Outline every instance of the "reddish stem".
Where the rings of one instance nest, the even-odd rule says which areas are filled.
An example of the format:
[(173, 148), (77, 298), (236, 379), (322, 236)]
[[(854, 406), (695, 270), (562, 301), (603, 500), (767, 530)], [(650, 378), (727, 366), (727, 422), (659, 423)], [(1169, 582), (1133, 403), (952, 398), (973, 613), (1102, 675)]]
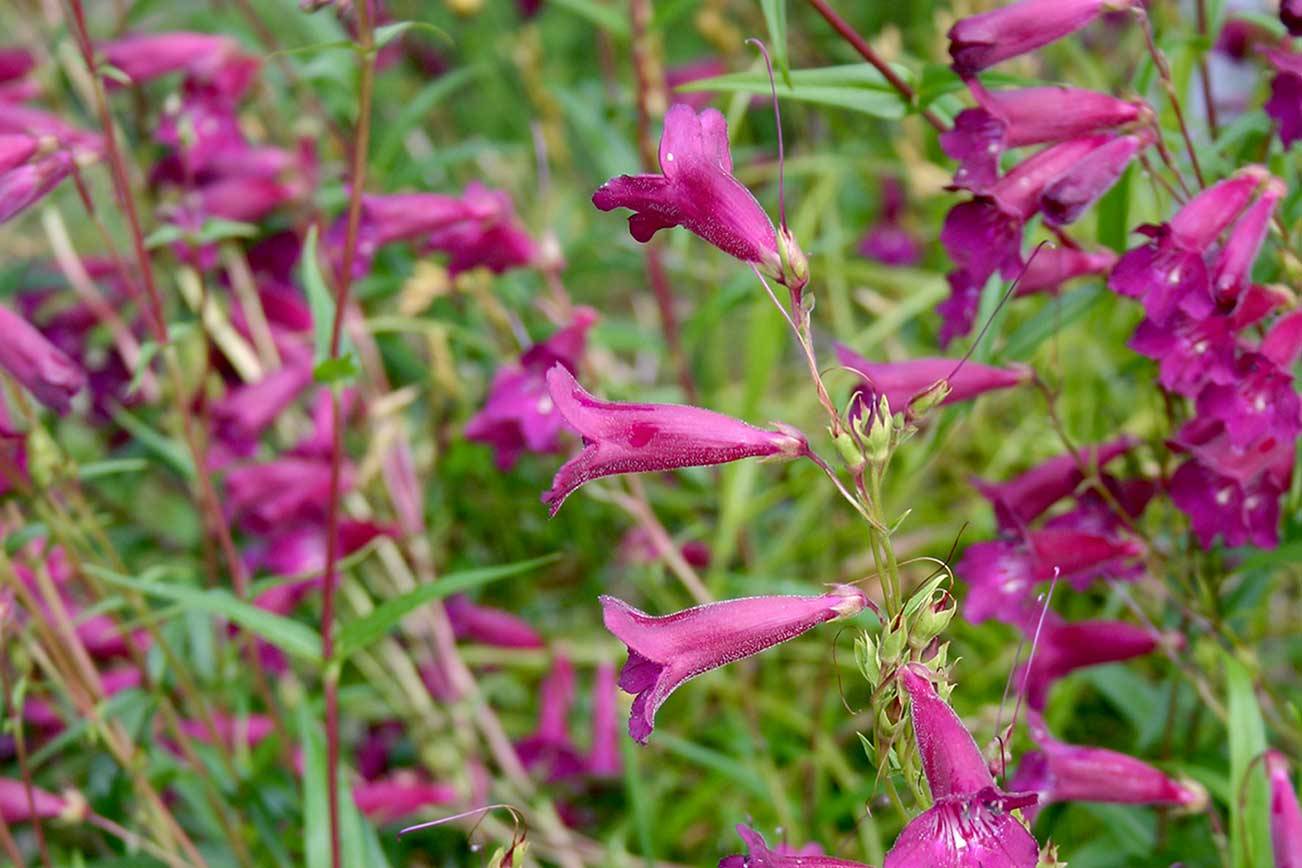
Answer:
[(835, 30), (871, 65), (881, 73), (886, 80), (905, 100), (909, 105), (918, 108), (920, 114), (938, 133), (948, 132), (948, 126), (942, 119), (929, 109), (918, 106), (915, 90), (905, 82), (898, 75), (853, 28), (822, 0), (809, 0), (810, 3)]
[[(343, 423), (338, 390), (331, 388), (331, 417), (332, 421), (330, 491), (327, 518), (326, 556), (324, 572), (321, 623), (327, 753), (327, 784), (332, 868), (342, 868), (338, 774), (340, 759), (338, 691), (338, 669), (334, 666), (335, 644), (334, 640), (335, 596), (337, 581), (338, 540)], [(370, 134), (375, 57), (370, 2), (357, 3), (359, 51), (362, 63), (359, 86), (359, 108), (352, 160), (350, 195), (342, 270), (338, 276), (328, 357), (335, 360), (340, 354), (343, 326), (356, 254)]]

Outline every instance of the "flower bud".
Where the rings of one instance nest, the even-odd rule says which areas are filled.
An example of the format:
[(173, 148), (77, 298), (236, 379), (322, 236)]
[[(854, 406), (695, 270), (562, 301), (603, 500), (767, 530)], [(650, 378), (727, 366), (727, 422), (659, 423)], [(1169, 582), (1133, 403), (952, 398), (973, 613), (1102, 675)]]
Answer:
[(783, 226), (778, 232), (778, 248), (782, 266), (781, 282), (797, 293), (806, 286), (809, 280), (809, 270), (807, 258), (788, 228)]
[(908, 406), (907, 415), (909, 419), (917, 421), (922, 419), (935, 408), (942, 404), (952, 391), (948, 380), (939, 380), (910, 399)]

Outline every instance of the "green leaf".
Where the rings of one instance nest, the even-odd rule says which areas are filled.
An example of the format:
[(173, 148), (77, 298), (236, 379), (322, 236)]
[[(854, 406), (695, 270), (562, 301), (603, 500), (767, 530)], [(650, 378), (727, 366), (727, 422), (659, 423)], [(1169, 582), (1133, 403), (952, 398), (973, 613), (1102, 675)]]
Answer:
[(1065, 292), (1048, 302), (1040, 311), (1017, 327), (1009, 336), (1001, 354), (1002, 359), (1017, 361), (1030, 358), (1043, 342), (1085, 315), (1107, 296), (1107, 291), (1101, 284), (1096, 283)]
[(452, 40), (449, 34), (440, 28), (428, 22), (406, 20), (391, 23), (375, 28), (374, 35), (374, 42), (376, 49), (380, 49), (410, 30), (418, 30), (428, 32), (443, 39), (451, 46)]
[(1100, 200), (1096, 209), (1097, 233), (1099, 241), (1117, 253), (1123, 253), (1129, 245), (1129, 209), (1134, 166), (1130, 165), (1125, 171), (1119, 180)]
[(786, 0), (760, 0), (761, 5), (770, 39), (773, 62), (787, 85), (792, 85), (787, 48), (787, 13)]
[(186, 232), (179, 226), (168, 223), (160, 226), (148, 235), (145, 239), (145, 245), (147, 249), (154, 250), (171, 244), (181, 240), (186, 237)]
[(531, 571), (558, 558), (558, 553), (524, 561), (448, 574), (434, 582), (422, 585), (402, 595), (387, 600), (362, 618), (345, 623), (338, 632), (338, 659), (343, 660), (382, 637), (405, 616), (420, 607), (438, 599), (512, 576)]
[(133, 589), (148, 596), (164, 599), (180, 604), (187, 609), (200, 611), (226, 619), (254, 633), (287, 653), (318, 664), (321, 659), (321, 641), (316, 632), (300, 622), (269, 612), (237, 598), (225, 589), (199, 589), (185, 585), (135, 579), (95, 565), (85, 566), (109, 584)]
[(627, 41), (630, 37), (630, 26), (628, 20), (614, 7), (601, 4), (592, 0), (551, 0), (549, 6), (566, 10), (587, 20), (592, 24), (614, 36)]
[(346, 355), (325, 359), (316, 364), (313, 370), (313, 378), (315, 382), (322, 384), (331, 384), (351, 382), (357, 377), (359, 370), (355, 355), (351, 352)]
[[(306, 236), (300, 261), (299, 276), (307, 295), (313, 322), (314, 361), (319, 366), (330, 358), (330, 345), (336, 306), (335, 299), (321, 271), (318, 253), (319, 237), (316, 225), (310, 227)], [(341, 336), (340, 357), (351, 354), (352, 349), (346, 334)]]
[(195, 478), (195, 470), (188, 452), (174, 441), (162, 435), (124, 408), (119, 406), (112, 411), (114, 421), (124, 428), (147, 450), (160, 459), (176, 473), (188, 480)]
[(27, 544), (33, 540), (46, 536), (48, 532), (46, 525), (40, 522), (31, 522), (19, 526), (4, 538), (4, 549), (7, 555), (13, 556)]
[(1263, 765), (1259, 760), (1267, 748), (1264, 724), (1249, 670), (1228, 652), (1222, 652), (1228, 699), (1227, 735), (1229, 740), (1231, 801), (1229, 806), (1231, 822), (1230, 837), (1232, 865), (1236, 868), (1256, 868), (1270, 863), (1269, 790)]
[(331, 863), (328, 794), (326, 787), (327, 775), (326, 747), (321, 722), (313, 716), (307, 702), (299, 706), (297, 715), (300, 743), (303, 756), (303, 777), (302, 800), (304, 814), (303, 831), (303, 848), (307, 868), (330, 868)]
[(113, 459), (96, 462), (80, 466), (77, 473), (78, 479), (82, 481), (88, 481), (106, 476), (140, 472), (148, 468), (148, 462), (140, 458), (126, 458), (124, 459)]
[[(900, 119), (910, 108), (875, 68), (867, 64), (851, 64), (792, 71), (786, 80), (777, 84), (777, 92), (780, 97), (817, 104), (841, 107), (885, 119)], [(677, 89), (683, 91), (717, 91), (767, 96), (771, 90), (767, 74), (761, 71), (730, 74), (684, 84)], [(902, 67), (895, 67), (895, 71), (907, 82), (913, 77), (910, 71)]]
[(194, 236), (195, 241), (200, 244), (209, 244), (231, 239), (256, 237), (259, 230), (255, 225), (247, 223), (219, 218), (207, 218)]

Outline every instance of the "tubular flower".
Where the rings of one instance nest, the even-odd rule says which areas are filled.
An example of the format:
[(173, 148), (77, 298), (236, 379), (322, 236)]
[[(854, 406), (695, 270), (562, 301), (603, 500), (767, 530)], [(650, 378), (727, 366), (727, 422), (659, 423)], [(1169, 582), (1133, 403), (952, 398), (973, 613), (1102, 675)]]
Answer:
[(552, 367), (559, 364), (572, 373), (577, 370), (585, 348), (587, 332), (597, 319), (596, 311), (585, 307), (576, 310), (573, 322), (544, 341), (529, 348), (516, 363), (503, 366), (494, 376), (485, 406), (468, 422), (465, 431), (468, 440), (492, 445), (497, 467), (504, 471), (512, 468), (523, 452), (544, 453), (557, 452), (560, 447), (560, 434), (566, 425), (548, 392), (546, 374)]
[(34, 204), (50, 192), (72, 173), (74, 163), (73, 156), (66, 150), (57, 150), (42, 156), (38, 156), (12, 169), (0, 173), (0, 224), (5, 223)]
[(1021, 0), (1006, 6), (960, 20), (948, 31), (949, 49), (955, 72), (966, 80), (979, 72), (1003, 61), (1035, 50), (1083, 28), (1104, 12), (1124, 9), (1132, 5), (1130, 0)]
[(865, 864), (821, 855), (821, 849), (814, 844), (795, 853), (784, 844), (773, 850), (769, 849), (762, 835), (744, 824), (738, 824), (735, 829), (747, 846), (747, 855), (732, 855), (719, 860), (718, 868), (871, 868)]
[(1018, 282), (1015, 295), (1021, 297), (1043, 292), (1056, 293), (1065, 283), (1081, 277), (1106, 274), (1110, 271), (1118, 258), (1109, 250), (1089, 251), (1055, 246), (1043, 248), (1029, 260)]
[(301, 359), (287, 360), (284, 366), (267, 374), (259, 381), (242, 385), (229, 391), (212, 409), (218, 436), (236, 446), (246, 448), (254, 446), (258, 438), (275, 420), (312, 382), (312, 362), (304, 355)]
[(445, 603), (447, 613), (457, 639), (477, 642), (487, 645), (506, 648), (542, 648), (544, 643), (541, 636), (527, 622), (515, 615), (503, 610), (474, 603), (463, 594), (449, 596)]
[(1278, 178), (1270, 178), (1256, 201), (1245, 210), (1230, 232), (1227, 241), (1214, 266), (1211, 280), (1213, 295), (1219, 305), (1232, 304), (1239, 297), (1241, 290), (1250, 284), (1251, 270), (1268, 232), (1271, 219), (1279, 202), (1287, 192), (1286, 186)]
[(1137, 134), (1118, 136), (1097, 148), (1045, 188), (1040, 204), (1045, 223), (1058, 228), (1075, 222), (1085, 211), (1115, 184), (1137, 153), (1151, 145), (1156, 138), (1150, 129)]
[(1210, 281), (1204, 257), (1208, 249), (1250, 202), (1257, 189), (1268, 176), (1260, 167), (1249, 167), (1195, 196), (1174, 216), (1169, 224), (1140, 227), (1139, 231), (1150, 239), (1148, 243), (1125, 253), (1113, 270), (1109, 283), (1111, 289), (1121, 295), (1140, 300), (1150, 320), (1163, 326), (1179, 311), (1191, 317), (1202, 318), (1214, 312)]
[(623, 206), (636, 212), (629, 218), (630, 234), (643, 244), (661, 229), (680, 225), (739, 260), (756, 264), (773, 274), (781, 274), (782, 265), (777, 236), (770, 219), (751, 192), (733, 176), (726, 121), (719, 111), (709, 108), (697, 115), (688, 105), (674, 104), (666, 113), (659, 153), (662, 175), (619, 176), (607, 182), (593, 194), (593, 205), (605, 212)]
[(1281, 0), (1280, 7), (1280, 14), (1281, 20), (1291, 36), (1302, 36), (1302, 0)]
[[(487, 219), (494, 215), (496, 204), (479, 203), (474, 205), (462, 198), (431, 193), (383, 194), (362, 196), (362, 208), (357, 232), (354, 262), (352, 268), (354, 278), (365, 276), (370, 270), (373, 259), (380, 248), (399, 241), (419, 239), (459, 222)], [(341, 272), (347, 233), (348, 214), (344, 213), (337, 218), (325, 235), (323, 241), (334, 269)]]
[(453, 787), (432, 782), (408, 770), (404, 770), (387, 777), (358, 783), (354, 786), (353, 797), (358, 809), (370, 820), (377, 823), (393, 822), (420, 811), (424, 808), (455, 802), (459, 795)]
[(615, 665), (604, 660), (596, 666), (592, 691), (592, 731), (591, 746), (585, 762), (586, 773), (600, 777), (613, 777), (620, 773), (622, 766), (618, 743), (617, 676)]
[(1038, 714), (1031, 714), (1031, 730), (1040, 750), (1024, 754), (1010, 784), (1014, 789), (1034, 792), (1040, 797), (1037, 805), (1027, 811), (1029, 821), (1033, 822), (1038, 809), (1051, 803), (1076, 801), (1121, 804), (1170, 805), (1197, 812), (1207, 804), (1207, 793), (1196, 783), (1175, 780), (1151, 765), (1131, 756), (1103, 748), (1073, 745), (1056, 740), (1048, 732)]
[(793, 429), (767, 431), (713, 411), (682, 405), (602, 402), (585, 391), (563, 365), (557, 364), (546, 374), (550, 397), (565, 421), (583, 437), (584, 449), (559, 469), (550, 488), (542, 497), (553, 516), (572, 492), (588, 481), (614, 474), (654, 472), (686, 467), (715, 465), (753, 457), (783, 456), (793, 458), (805, 455), (809, 447), (803, 435)]
[(871, 362), (842, 344), (836, 344), (838, 362), (863, 376), (877, 394), (886, 396), (892, 411), (903, 411), (912, 399), (942, 380), (948, 384), (949, 392), (941, 403), (948, 404), (969, 400), (989, 391), (1013, 387), (1030, 381), (1033, 375), (1031, 369), (1023, 365), (1001, 368), (950, 358), (921, 358), (895, 362)]
[(1265, 53), (1277, 72), (1271, 83), (1271, 95), (1264, 107), (1267, 113), (1278, 127), (1280, 139), (1285, 149), (1289, 149), (1297, 140), (1302, 139), (1302, 55), (1282, 50), (1270, 50)]
[(905, 202), (903, 189), (899, 181), (891, 176), (882, 179), (882, 202), (880, 220), (868, 230), (859, 243), (857, 249), (862, 256), (889, 266), (908, 266), (917, 264), (922, 258), (921, 242), (901, 223)]
[(1124, 436), (1114, 440), (1080, 450), (1079, 462), (1075, 454), (1066, 454), (1045, 461), (1013, 479), (1000, 483), (993, 483), (978, 479), (972, 480), (974, 486), (993, 505), (999, 526), (1002, 530), (1019, 531), (1056, 503), (1074, 492), (1084, 479), (1081, 462), (1087, 467), (1100, 468), (1134, 448), (1138, 441), (1133, 437)]
[(954, 127), (939, 137), (944, 153), (959, 163), (952, 186), (978, 193), (987, 192), (997, 181), (1000, 156), (1009, 148), (1063, 141), (1135, 122), (1146, 107), (1141, 103), (1122, 100), (1104, 93), (1060, 86), (1037, 87), (1003, 91), (988, 92), (975, 79), (967, 83), (979, 107), (964, 110), (955, 118)]
[(1078, 669), (1130, 659), (1152, 653), (1164, 640), (1178, 648), (1184, 644), (1179, 634), (1163, 636), (1144, 628), (1118, 621), (1089, 621), (1067, 622), (1051, 612), (1046, 613), (1041, 627), (1038, 609), (1026, 608), (1022, 612), (1021, 627), (1031, 640), (1039, 627), (1039, 638), (1033, 658), (1020, 666), (1014, 675), (1014, 683), (1026, 697), (1028, 707), (1037, 711), (1043, 709), (1053, 682)]
[(516, 751), (526, 768), (545, 770), (546, 780), (553, 781), (570, 777), (582, 771), (584, 762), (569, 737), (568, 718), (573, 701), (575, 673), (571, 662), (563, 656), (558, 656), (540, 688), (539, 716), (537, 728), (534, 733), (516, 744)]
[(905, 826), (885, 860), (882, 868), (1036, 868), (1039, 848), (1027, 828), (1010, 811), (1034, 805), (1038, 797), (1030, 793), (1006, 793), (998, 789), (973, 738), (953, 710), (937, 694), (929, 671), (919, 664), (909, 664), (900, 670), (900, 678), (911, 699), (911, 715), (924, 770), (935, 803)]
[(136, 84), (141, 84), (174, 72), (183, 71), (195, 79), (212, 86), (228, 98), (239, 98), (251, 84), (258, 67), (257, 59), (241, 52), (237, 43), (228, 37), (201, 33), (179, 31), (159, 34), (134, 34), (97, 45), (97, 50), (109, 64), (122, 72)]
[(61, 796), (32, 786), (30, 800), (26, 783), (22, 779), (0, 778), (0, 819), (7, 823), (14, 823), (40, 819), (61, 819), (67, 821), (79, 821), (85, 817), (88, 807), (83, 797), (72, 790)]
[(1270, 818), (1272, 844), (1277, 868), (1302, 868), (1302, 810), (1299, 806), (1298, 797), (1289, 778), (1288, 764), (1284, 756), (1275, 751), (1267, 751), (1265, 761), (1271, 787)]
[(57, 348), (23, 318), (0, 304), (0, 366), (26, 388), (43, 404), (60, 413), (67, 412), (72, 397), (87, 385), (86, 374), (71, 359)]
[(488, 215), (479, 219), (448, 223), (430, 233), (426, 241), (427, 249), (449, 253), (448, 270), (451, 276), (482, 266), (496, 273), (537, 263), (542, 257), (537, 245), (517, 218), (510, 196), (503, 191), (491, 190), (473, 181), (465, 190), (462, 200), (474, 213)]
[(601, 596), (605, 627), (628, 646), (629, 656), (620, 676), (619, 687), (634, 696), (628, 732), (636, 741), (645, 744), (653, 730), (657, 710), (675, 689), (685, 682), (714, 669), (755, 654), (796, 637), (827, 621), (855, 616), (867, 606), (867, 599), (862, 590), (839, 584), (827, 593), (819, 596), (766, 596), (735, 599), (698, 606), (662, 617), (652, 617), (613, 597)]

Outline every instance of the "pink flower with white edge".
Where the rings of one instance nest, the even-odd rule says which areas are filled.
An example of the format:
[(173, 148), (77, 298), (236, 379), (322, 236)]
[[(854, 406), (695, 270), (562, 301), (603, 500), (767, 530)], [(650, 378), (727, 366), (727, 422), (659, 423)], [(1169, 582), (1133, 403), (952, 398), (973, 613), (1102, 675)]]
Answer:
[(593, 194), (593, 205), (605, 212), (621, 206), (636, 212), (629, 218), (630, 233), (637, 241), (645, 243), (659, 230), (680, 225), (737, 259), (755, 264), (776, 275), (782, 271), (777, 235), (769, 218), (752, 193), (733, 176), (726, 120), (719, 111), (709, 108), (697, 115), (689, 106), (679, 103), (666, 112), (659, 154), (662, 175), (623, 175), (606, 182)]
[(600, 596), (605, 626), (629, 648), (629, 657), (620, 675), (619, 686), (634, 697), (628, 731), (636, 741), (645, 744), (654, 729), (656, 712), (674, 690), (691, 679), (714, 669), (755, 654), (796, 637), (825, 622), (855, 616), (869, 604), (866, 596), (859, 589), (839, 584), (820, 596), (761, 596), (710, 603), (659, 617), (651, 616), (614, 597)]
[(584, 449), (559, 469), (550, 488), (541, 498), (554, 516), (570, 493), (589, 481), (615, 474), (655, 472), (687, 467), (715, 465), (753, 457), (799, 457), (808, 453), (807, 439), (794, 429), (764, 430), (716, 412), (685, 405), (604, 402), (586, 392), (563, 365), (557, 364), (547, 374), (548, 393), (564, 420), (583, 437)]

